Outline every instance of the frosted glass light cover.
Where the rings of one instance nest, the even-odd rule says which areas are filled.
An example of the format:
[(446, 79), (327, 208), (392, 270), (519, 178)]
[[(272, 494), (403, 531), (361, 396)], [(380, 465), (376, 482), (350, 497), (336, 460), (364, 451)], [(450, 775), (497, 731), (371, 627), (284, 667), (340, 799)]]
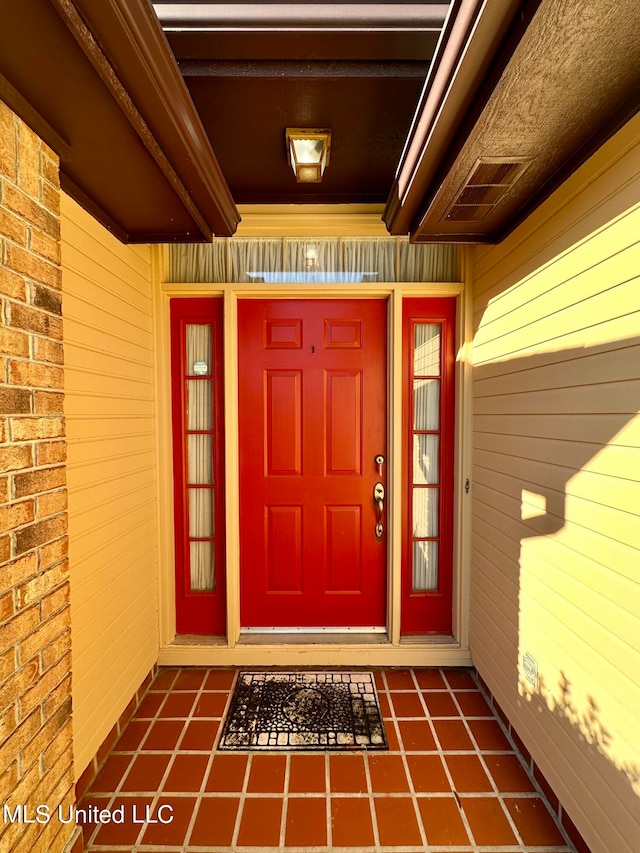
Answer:
[(321, 162), (323, 147), (322, 139), (316, 139), (308, 138), (306, 139), (292, 139), (291, 143), (294, 149), (295, 158), (298, 163), (302, 165), (306, 165), (317, 164)]
[(298, 182), (311, 183), (320, 182), (329, 159), (330, 141), (330, 131), (322, 129), (286, 128), (286, 136), (288, 143), (290, 164)]

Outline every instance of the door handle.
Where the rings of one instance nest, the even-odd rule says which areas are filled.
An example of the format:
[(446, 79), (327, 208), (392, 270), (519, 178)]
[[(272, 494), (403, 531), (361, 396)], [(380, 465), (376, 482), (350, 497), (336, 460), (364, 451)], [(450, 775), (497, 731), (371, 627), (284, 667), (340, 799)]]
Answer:
[(384, 503), (385, 491), (384, 486), (380, 481), (374, 485), (373, 496), (375, 504), (376, 502), (378, 513), (377, 522), (375, 528), (376, 539), (381, 540), (384, 530), (382, 520), (384, 509)]

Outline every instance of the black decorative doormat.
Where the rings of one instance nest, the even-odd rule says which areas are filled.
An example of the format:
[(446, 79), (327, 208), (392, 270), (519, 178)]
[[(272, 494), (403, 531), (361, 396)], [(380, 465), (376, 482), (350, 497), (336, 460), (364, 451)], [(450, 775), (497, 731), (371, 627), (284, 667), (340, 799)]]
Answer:
[(384, 750), (388, 747), (372, 674), (364, 672), (274, 672), (270, 673), (239, 673), (237, 682), (218, 748), (224, 750), (296, 751), (301, 750)]

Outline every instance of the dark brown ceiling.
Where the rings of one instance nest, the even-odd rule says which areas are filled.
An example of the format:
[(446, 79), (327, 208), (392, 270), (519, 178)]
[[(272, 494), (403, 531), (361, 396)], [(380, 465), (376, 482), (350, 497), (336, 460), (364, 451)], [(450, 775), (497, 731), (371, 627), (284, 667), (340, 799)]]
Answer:
[[(448, 8), (447, 0), (434, 3), (367, 4), (267, 3), (256, 4), (160, 3), (153, 4), (179, 65), (236, 203), (385, 203)], [(331, 129), (331, 160), (321, 184), (298, 184), (287, 162), (285, 131), (286, 127), (322, 127)]]
[[(316, 78), (295, 77), (187, 77), (187, 84), (236, 203), (384, 203), (391, 186), (395, 169), (420, 91), (421, 81), (417, 79), (356, 77)], [(320, 184), (297, 183), (287, 160), (285, 127), (315, 127), (332, 129), (330, 163)]]
[[(640, 2), (633, 0), (440, 0), (432, 3), (267, 3), (157, 2), (146, 0), (8, 0), (0, 5), (0, 95), (61, 157), (61, 186), (121, 240), (133, 242), (195, 242), (233, 234), (240, 219), (236, 204), (321, 203), (386, 203), (383, 220), (392, 234), (410, 234), (413, 241), (490, 242), (502, 239), (640, 107)], [(298, 185), (287, 163), (284, 133), (287, 126), (331, 128), (331, 160), (320, 185)]]

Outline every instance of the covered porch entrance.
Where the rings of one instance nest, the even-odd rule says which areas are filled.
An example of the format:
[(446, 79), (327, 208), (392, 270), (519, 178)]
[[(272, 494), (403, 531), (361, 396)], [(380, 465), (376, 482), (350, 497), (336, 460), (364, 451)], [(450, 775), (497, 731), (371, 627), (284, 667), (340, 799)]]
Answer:
[[(362, 653), (400, 665), (434, 652), (454, 664), (467, 662), (460, 564), (464, 490), (460, 477), (465, 381), (463, 362), (456, 367), (456, 353), (464, 339), (464, 285), (448, 282), (435, 284), (319, 281), (303, 271), (295, 287), (255, 281), (162, 286), (172, 321), (173, 468), (175, 543), (174, 614), (162, 613), (168, 633), (162, 663), (207, 663), (213, 646), (218, 662), (240, 663), (262, 656), (287, 662), (289, 654), (325, 664), (354, 661)], [(209, 474), (193, 467), (187, 447), (203, 444), (203, 436), (214, 460)], [(195, 422), (196, 395), (206, 390), (209, 422)], [(209, 349), (205, 355), (187, 341), (204, 327)], [(213, 524), (194, 513), (206, 491)]]

